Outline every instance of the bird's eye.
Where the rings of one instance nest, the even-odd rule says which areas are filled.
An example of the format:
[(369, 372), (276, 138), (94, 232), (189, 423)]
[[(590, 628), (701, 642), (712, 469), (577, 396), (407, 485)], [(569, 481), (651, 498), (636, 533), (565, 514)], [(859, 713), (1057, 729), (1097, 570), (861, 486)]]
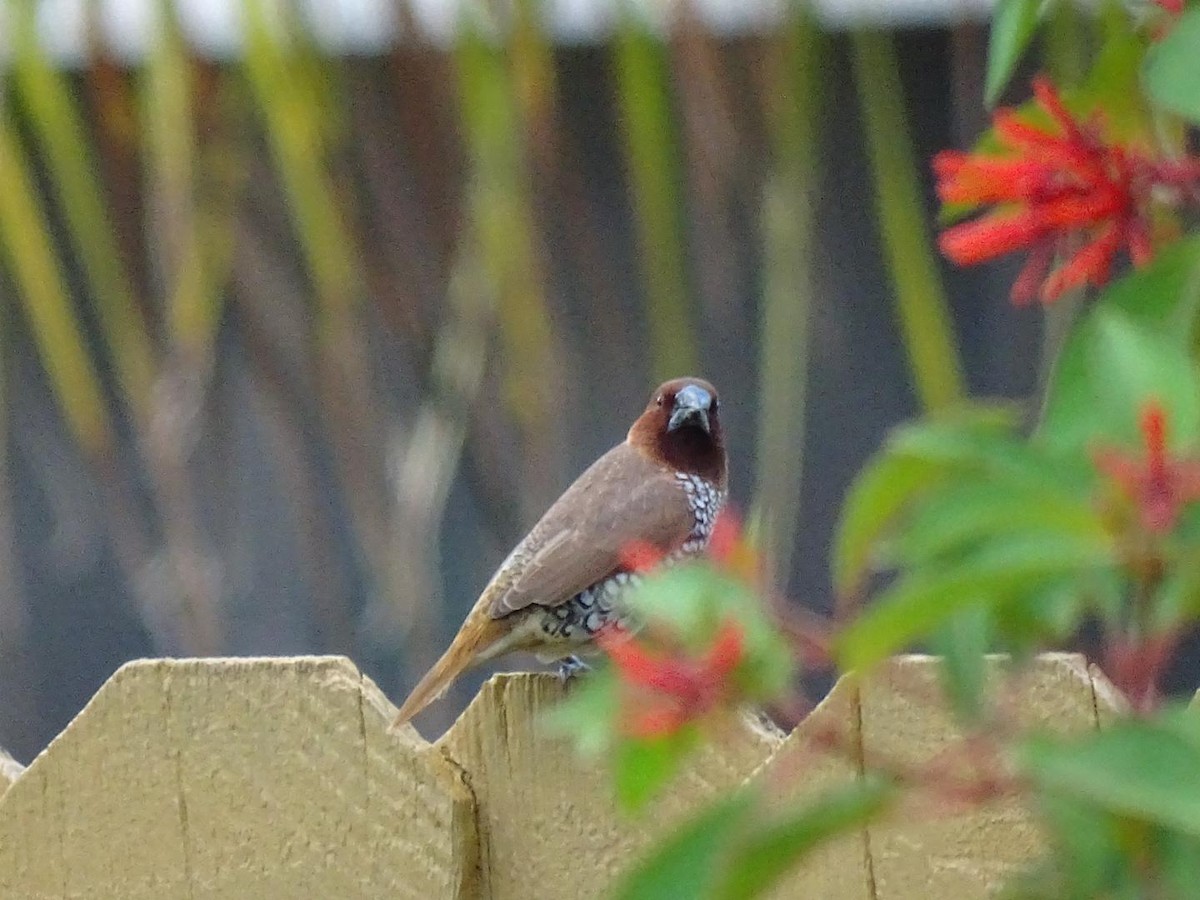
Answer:
[(657, 397), (655, 402), (657, 406), (662, 406), (664, 402), (664, 396), (660, 394)]
[(713, 398), (711, 405), (711, 409), (714, 413), (718, 412), (719, 408), (719, 401), (717, 398)]

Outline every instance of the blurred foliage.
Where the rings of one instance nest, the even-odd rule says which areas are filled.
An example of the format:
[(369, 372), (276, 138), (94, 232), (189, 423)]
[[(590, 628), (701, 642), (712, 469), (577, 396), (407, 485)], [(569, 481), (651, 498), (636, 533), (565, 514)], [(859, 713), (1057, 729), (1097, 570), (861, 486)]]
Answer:
[[(1133, 8), (1108, 5), (1092, 19), (1067, 3), (1002, 1), (995, 10), (983, 100), (993, 106), (1037, 37), (1053, 78), (1035, 80), (1036, 103), (1001, 112), (973, 152), (943, 152), (934, 164), (946, 220), (984, 211), (949, 228), (942, 252), (964, 265), (1023, 250), (1030, 258), (1018, 279), (1013, 301), (1067, 304), (1048, 377), (1033, 417), (1017, 405), (967, 399), (926, 230), (891, 47), (878, 32), (853, 38), (855, 72), (877, 186), (878, 216), (914, 382), (929, 415), (891, 430), (849, 489), (835, 537), (830, 568), (843, 619), (796, 629), (769, 608), (778, 601), (758, 562), (730, 578), (730, 544), (719, 522), (707, 559), (646, 578), (630, 600), (637, 636), (601, 640), (609, 662), (560, 712), (586, 749), (605, 748), (619, 799), (635, 812), (653, 799), (707, 732), (744, 707), (789, 702), (788, 656), (801, 668), (823, 665), (822, 648), (847, 675), (867, 673), (890, 656), (925, 646), (941, 654), (944, 691), (962, 730), (961, 745), (924, 761), (895, 760), (826, 738), (821, 750), (842, 753), (861, 775), (839, 791), (790, 809), (778, 823), (751, 787), (717, 799), (660, 843), (615, 891), (622, 898), (765, 896), (777, 879), (823, 840), (862, 829), (906, 794), (945, 809), (1018, 801), (1038, 813), (1048, 841), (1042, 858), (1006, 885), (1011, 898), (1182, 898), (1194, 895), (1200, 871), (1200, 793), (1193, 787), (1200, 760), (1200, 716), (1163, 696), (1164, 673), (1200, 619), (1200, 248), (1192, 233), (1200, 200), (1200, 158), (1191, 151), (1200, 115), (1198, 10), (1174, 0)], [(988, 653), (1000, 652), (1015, 670), (1038, 652), (1068, 644), (1092, 630), (1104, 670), (1128, 705), (1127, 714), (1073, 738), (1027, 726), (988, 676)], [(1063, 285), (1095, 295), (1086, 307), (1061, 300)], [(972, 774), (960, 783), (950, 771), (951, 752), (961, 754)], [(1109, 282), (1119, 251), (1127, 251), (1133, 271)], [(740, 537), (741, 558), (757, 558), (752, 543)]]
[[(613, 222), (567, 138), (566, 105), (540, 3), (468, 3), (448, 48), (408, 41), (366, 66), (327, 54), (298, 4), (244, 0), (240, 54), (222, 63), (195, 54), (172, 2), (160, 0), (145, 58), (120, 61), (106, 48), (91, 4), (84, 66), (72, 72), (47, 55), (34, 2), (9, 4), (10, 62), (0, 89), (0, 285), (8, 294), (0, 383), (13, 407), (13, 373), (32, 360), (95, 487), (105, 532), (140, 621), (161, 653), (225, 653), (239, 633), (246, 549), (224, 507), (247, 480), (276, 480), (312, 593), (312, 618), (322, 649), (402, 657), (408, 683), (440, 645), (442, 574), (471, 566), (438, 553), (455, 477), (464, 472), (496, 545), (508, 545), (571, 476), (572, 411), (613, 398), (612, 381), (638, 384), (698, 367), (708, 332), (729, 338), (730, 310), (748, 305), (731, 278), (730, 220), (744, 214), (754, 225), (757, 378), (756, 545), (745, 538), (724, 558), (650, 577), (633, 603), (646, 626), (562, 713), (584, 744), (611, 751), (618, 792), (630, 810), (645, 809), (711, 727), (743, 704), (787, 703), (795, 670), (829, 661), (860, 669), (917, 644), (945, 654), (948, 692), (972, 736), (1014, 751), (1016, 788), (1033, 793), (1052, 840), (1045, 862), (1012, 887), (1018, 897), (1188, 897), (1200, 872), (1200, 803), (1193, 788), (1200, 752), (1194, 716), (1159, 702), (1159, 677), (1185, 629), (1200, 616), (1198, 335), (1200, 247), (1174, 208), (1195, 200), (1189, 133), (1199, 121), (1200, 10), (1180, 3), (1103, 4), (1095, 17), (1057, 0), (1001, 0), (992, 26), (982, 99), (997, 104), (1036, 53), (1080, 114), (1101, 109), (1115, 139), (1162, 152), (1155, 262), (1108, 286), (1081, 315), (1067, 314), (1036, 424), (1001, 403), (970, 403), (923, 195), (922, 169), (891, 34), (858, 31), (848, 42), (881, 250), (891, 281), (896, 325), (924, 420), (894, 429), (850, 489), (833, 548), (832, 575), (845, 620), (820, 635), (779, 627), (778, 598), (797, 533), (817, 290), (818, 183), (831, 164), (821, 151), (830, 41), (795, 3), (777, 28), (730, 46), (705, 30), (686, 3), (652, 23), (643, 7), (621, 4), (612, 40), (598, 51), (613, 105), (640, 291), (621, 297), (601, 233)], [(754, 791), (722, 798), (664, 843), (618, 887), (621, 897), (759, 897), (821, 840), (865, 824), (898, 799), (908, 773), (881, 769), (805, 806), (770, 814)], [(984, 687), (984, 652), (1001, 649), (1020, 659), (1071, 638), (1087, 623), (1103, 633), (1107, 668), (1138, 716), (1075, 741), (1007, 730)], [(250, 384), (253, 430), (271, 464), (234, 480), (218, 412), (231, 384)], [(0, 581), (0, 673), (24, 652), (21, 587), (6, 569)], [(0, 561), (14, 557), (19, 529), (0, 489)], [(578, 309), (554, 301), (565, 272), (587, 285)], [(71, 505), (60, 501), (55, 527), (69, 532)], [(1039, 110), (1027, 105), (1017, 117), (1040, 128)]]
[[(818, 296), (815, 247), (829, 40), (796, 4), (779, 30), (730, 41), (710, 32), (686, 4), (661, 20), (624, 5), (597, 71), (606, 78), (640, 292), (621, 297), (608, 194), (597, 191), (566, 120), (568, 109), (540, 2), (466, 4), (450, 47), (405, 41), (370, 62), (330, 55), (301, 4), (248, 0), (237, 5), (244, 42), (235, 56), (217, 61), (197, 53), (174, 2), (152, 3), (145, 55), (116, 56), (97, 5), (88, 5), (83, 59), (77, 69), (48, 53), (46, 10), (36, 2), (10, 4), (8, 76), (0, 84), (0, 288), (13, 297), (3, 366), (39, 368), (82, 463), (70, 472), (46, 458), (38, 477), (96, 496), (100, 536), (133, 600), (129, 606), (158, 653), (222, 653), (238, 645), (240, 611), (249, 600), (245, 537), (229, 498), (246, 478), (280, 492), (286, 514), (276, 525), (281, 543), (293, 542), (313, 608), (305, 611), (319, 648), (403, 661), (400, 688), (428, 663), (444, 628), (440, 535), (454, 484), (467, 482), (491, 543), (506, 544), (540, 513), (574, 472), (580, 412), (611, 393), (610, 377), (639, 394), (656, 377), (701, 370), (706, 341), (748, 339), (744, 378), (759, 380), (755, 450), (756, 516), (771, 577), (786, 583), (799, 521), (811, 332)], [(926, 232), (903, 233), (919, 170), (908, 155), (876, 167), (889, 254), (921, 262), (896, 264), (900, 319), (944, 308)], [(954, 341), (946, 329), (920, 331), (912, 371), (939, 402), (958, 393)], [(869, 119), (875, 147), (906, 144), (902, 116)], [(265, 463), (254, 475), (230, 467), (236, 441), (261, 442)], [(871, 76), (884, 106), (898, 99), (895, 66)], [(564, 279), (583, 285), (581, 302), (561, 302)], [(226, 404), (249, 396), (250, 408), (225, 422)], [(734, 225), (751, 234), (748, 250), (732, 247)], [(400, 27), (420, 32), (405, 4), (398, 5)], [(18, 578), (4, 607), (24, 609)], [(10, 624), (4, 644), (31, 646)], [(873, 37), (874, 52), (886, 61), (888, 37)]]

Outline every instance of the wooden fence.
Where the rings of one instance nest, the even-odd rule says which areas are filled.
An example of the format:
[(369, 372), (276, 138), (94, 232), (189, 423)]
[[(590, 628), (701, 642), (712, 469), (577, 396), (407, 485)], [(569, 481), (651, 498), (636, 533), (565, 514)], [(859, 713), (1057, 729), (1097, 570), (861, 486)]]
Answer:
[[(787, 737), (747, 717), (705, 748), (649, 815), (630, 819), (615, 810), (604, 766), (579, 760), (562, 740), (545, 735), (539, 716), (563, 691), (554, 676), (518, 675), (493, 677), (443, 739), (431, 745), (411, 729), (388, 732), (394, 707), (346, 658), (150, 660), (125, 664), (27, 770), (0, 756), (0, 898), (17, 900), (42, 898), (228, 900), (378, 898), (529, 900), (597, 897), (660, 834), (714, 794), (752, 778), (772, 778), (782, 804), (854, 777), (862, 759), (926, 761), (957, 739), (952, 720), (940, 703), (936, 660), (915, 656), (896, 659), (867, 680), (842, 679), (809, 718)], [(918, 900), (985, 897), (1015, 867), (1040, 851), (1039, 834), (1024, 809), (1010, 802), (958, 814), (916, 806), (826, 847), (805, 864), (775, 896), (830, 900)], [(1119, 707), (1115, 691), (1077, 655), (1044, 655), (1010, 688), (1024, 720), (1067, 731), (1098, 728)], [(825, 750), (830, 727), (846, 735), (850, 753)]]

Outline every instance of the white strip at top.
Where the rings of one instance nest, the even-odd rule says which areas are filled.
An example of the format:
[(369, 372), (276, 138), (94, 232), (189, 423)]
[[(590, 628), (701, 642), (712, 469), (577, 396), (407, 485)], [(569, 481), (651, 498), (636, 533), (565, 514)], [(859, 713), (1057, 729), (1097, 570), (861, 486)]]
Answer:
[[(479, 0), (292, 0), (320, 45), (333, 53), (376, 54), (394, 45), (397, 41), (414, 39), (447, 46), (464, 16), (483, 7), (504, 7), (503, 3), (480, 4)], [(40, 40), (51, 56), (67, 66), (79, 66), (86, 58), (87, 10), (91, 6), (97, 38), (117, 57), (134, 63), (147, 52), (156, 30), (161, 0), (37, 0), (37, 21)], [(983, 20), (988, 17), (994, 0), (811, 0), (816, 16), (825, 26), (836, 29), (858, 24), (887, 25), (930, 25)], [(556, 41), (569, 44), (599, 42), (610, 34), (622, 4), (628, 2), (659, 28), (680, 10), (682, 0), (540, 0), (548, 26)], [(248, 4), (260, 2), (270, 21), (277, 21), (284, 0), (173, 0), (186, 38), (201, 55), (220, 59), (237, 57), (242, 43), (242, 22)], [(788, 0), (690, 0), (702, 20), (718, 34), (732, 36), (769, 30), (780, 21)], [(0, 60), (9, 57), (8, 35), (13, 24), (12, 0), (0, 0)]]

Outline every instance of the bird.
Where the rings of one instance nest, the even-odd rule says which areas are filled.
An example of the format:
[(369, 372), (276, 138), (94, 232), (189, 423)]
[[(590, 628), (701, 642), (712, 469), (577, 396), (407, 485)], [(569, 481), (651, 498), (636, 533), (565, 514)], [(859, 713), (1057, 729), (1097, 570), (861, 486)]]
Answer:
[(727, 463), (716, 388), (701, 377), (685, 377), (667, 381), (658, 388), (621, 443), (604, 453), (570, 485), (502, 562), (477, 599), (446, 651), (420, 680), (399, 709), (392, 727), (399, 727), (441, 696), (462, 673), (481, 663), (518, 650), (534, 652), (542, 663), (560, 661), (560, 675), (565, 679), (587, 667), (578, 656), (598, 652), (593, 639), (602, 629), (627, 623), (620, 598), (640, 577), (625, 561), (625, 550), (633, 543), (654, 546), (668, 562), (703, 553), (727, 493)]

